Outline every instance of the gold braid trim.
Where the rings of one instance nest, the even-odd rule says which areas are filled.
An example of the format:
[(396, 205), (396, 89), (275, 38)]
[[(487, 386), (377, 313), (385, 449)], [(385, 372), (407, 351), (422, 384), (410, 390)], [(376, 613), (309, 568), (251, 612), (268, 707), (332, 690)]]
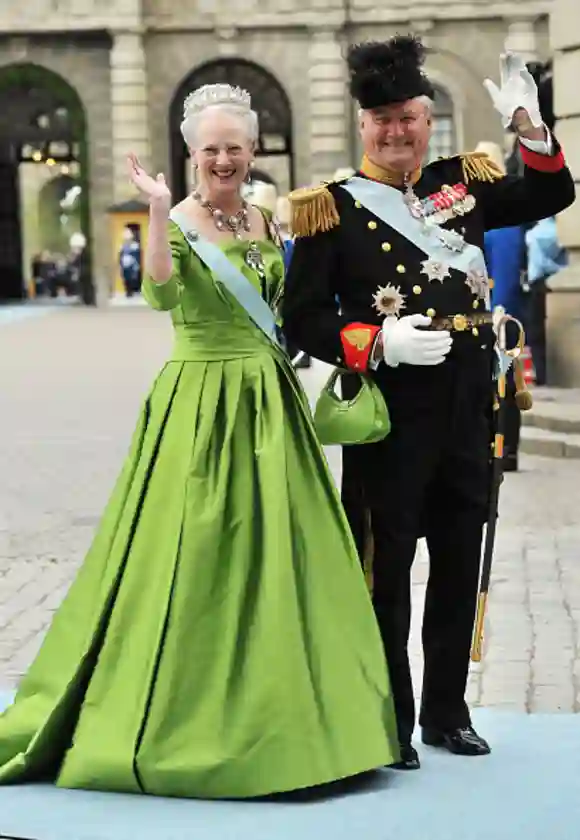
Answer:
[(340, 224), (340, 218), (336, 206), (335, 199), (324, 183), (316, 187), (302, 188), (295, 190), (289, 194), (290, 212), (290, 228), (292, 233), (298, 237), (312, 236), (318, 232), (326, 232)]
[(502, 178), (504, 174), (500, 168), (496, 165), (486, 153), (482, 152), (473, 152), (460, 155), (464, 179), (466, 183), (471, 180), (475, 180), (489, 182), (493, 182)]

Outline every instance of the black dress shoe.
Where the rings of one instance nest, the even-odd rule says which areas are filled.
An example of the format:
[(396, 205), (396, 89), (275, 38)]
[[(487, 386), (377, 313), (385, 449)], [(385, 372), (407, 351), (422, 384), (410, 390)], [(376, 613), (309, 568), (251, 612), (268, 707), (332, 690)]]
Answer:
[(394, 769), (405, 770), (415, 770), (420, 768), (420, 762), (418, 754), (414, 747), (409, 743), (400, 744), (400, 760), (392, 765), (391, 765)]
[(487, 742), (481, 737), (477, 733), (471, 725), (450, 730), (442, 730), (426, 727), (422, 728), (422, 740), (424, 744), (436, 747), (443, 747), (455, 754), (467, 756), (478, 756), (490, 754), (491, 750)]

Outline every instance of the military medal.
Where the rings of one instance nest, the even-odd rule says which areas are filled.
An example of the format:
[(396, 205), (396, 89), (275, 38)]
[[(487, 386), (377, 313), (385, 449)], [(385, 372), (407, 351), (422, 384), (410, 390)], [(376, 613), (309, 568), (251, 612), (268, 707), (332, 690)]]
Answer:
[[(465, 247), (465, 241), (461, 233), (453, 230), (442, 229), (439, 225), (458, 215), (463, 215), (475, 206), (475, 200), (473, 196), (468, 195), (466, 187), (462, 184), (458, 184), (453, 187), (444, 186), (441, 191), (422, 200), (416, 195), (410, 182), (406, 178), (406, 188), (403, 199), (412, 217), (421, 222), (427, 236), (435, 235), (442, 246), (452, 251), (460, 253)], [(461, 212), (456, 212), (459, 207)]]
[(489, 285), (487, 276), (484, 271), (472, 267), (468, 270), (466, 280), (465, 282), (473, 295), (481, 299), (486, 299), (488, 291)]
[(406, 307), (405, 300), (407, 296), (400, 292), (400, 288), (387, 283), (384, 287), (379, 286), (376, 292), (373, 296), (373, 306), (379, 313), (386, 316), (391, 315), (399, 315), (400, 311)]
[(443, 246), (455, 252), (460, 253), (464, 249), (466, 244), (463, 236), (458, 231), (438, 228), (434, 228), (433, 232), (439, 240)]
[(459, 183), (452, 186), (444, 185), (439, 192), (429, 196), (423, 203), (425, 222), (431, 225), (440, 225), (456, 217), (465, 215), (475, 209), (476, 201), (474, 196), (468, 193), (464, 184)]
[(421, 263), (422, 266), (421, 273), (427, 275), (429, 282), (438, 281), (443, 283), (445, 278), (450, 277), (450, 269), (444, 262), (428, 259)]
[(264, 264), (262, 255), (255, 241), (253, 239), (249, 244), (247, 252), (246, 251), (245, 261), (249, 268), (256, 271), (258, 274), (262, 274), (264, 270)]
[(255, 240), (250, 240), (245, 257), (246, 265), (258, 275), (260, 282), (262, 296), (268, 303), (268, 290), (264, 262), (262, 254)]

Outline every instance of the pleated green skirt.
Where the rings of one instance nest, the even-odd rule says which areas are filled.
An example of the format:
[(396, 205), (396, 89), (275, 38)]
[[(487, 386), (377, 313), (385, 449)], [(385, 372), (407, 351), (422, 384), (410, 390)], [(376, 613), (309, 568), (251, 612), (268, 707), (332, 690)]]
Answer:
[(243, 798), (315, 786), (387, 764), (397, 759), (396, 732), (390, 688), (382, 647), (365, 581), (333, 482), (314, 433), (304, 397), (292, 371), (271, 352), (220, 361), (171, 361), (164, 367), (142, 409), (129, 453), (86, 560), (53, 621), (40, 652), (21, 684), (14, 703), (0, 718), (0, 784), (48, 778), (63, 787), (147, 793), (180, 797)]

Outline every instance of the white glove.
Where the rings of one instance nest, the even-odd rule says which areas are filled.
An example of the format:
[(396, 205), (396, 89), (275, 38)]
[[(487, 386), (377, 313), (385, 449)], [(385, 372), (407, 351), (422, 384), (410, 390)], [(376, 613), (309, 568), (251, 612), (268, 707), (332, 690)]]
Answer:
[(426, 331), (417, 329), (417, 327), (431, 325), (432, 318), (418, 314), (413, 314), (399, 319), (391, 315), (384, 319), (382, 327), (383, 354), (385, 363), (391, 367), (396, 367), (401, 363), (424, 366), (433, 366), (441, 364), (449, 352), (453, 341), (448, 331)]
[(485, 79), (483, 83), (489, 94), (497, 111), (502, 115), (502, 121), (504, 129), (510, 127), (515, 112), (520, 108), (526, 111), (534, 127), (540, 127), (543, 123), (540, 112), (537, 86), (531, 74), (527, 69), (524, 61), (520, 56), (510, 53), (500, 55), (500, 70), (501, 88), (497, 87), (495, 83), (489, 78)]

